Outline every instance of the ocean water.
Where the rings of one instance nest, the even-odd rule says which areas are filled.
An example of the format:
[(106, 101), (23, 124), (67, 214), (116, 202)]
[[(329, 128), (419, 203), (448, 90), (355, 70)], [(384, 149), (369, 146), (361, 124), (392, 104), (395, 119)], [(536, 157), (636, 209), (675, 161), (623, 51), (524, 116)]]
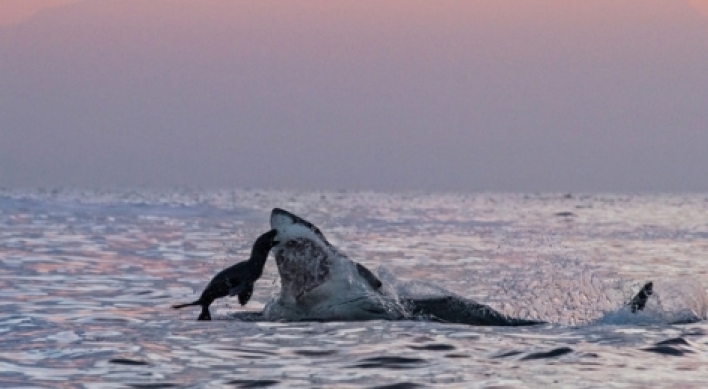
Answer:
[[(706, 387), (708, 383), (708, 326), (705, 321), (675, 325), (688, 319), (705, 318), (708, 263), (708, 194), (676, 195), (488, 194), (457, 194), (225, 190), (221, 191), (75, 190), (4, 190), (0, 190), (0, 388), (47, 388), (288, 387), (357, 388), (472, 387)], [(218, 300), (211, 309), (214, 322), (196, 322), (199, 307), (172, 310), (170, 305), (195, 300), (210, 278), (223, 268), (247, 258), (254, 239), (268, 228), (268, 214), (273, 207), (282, 207), (317, 224), (333, 244), (390, 283), (412, 282), (416, 288), (443, 290), (477, 300), (511, 315), (549, 322), (535, 327), (478, 327), (423, 321), (315, 322), (266, 322), (252, 319), (279, 290), (278, 270), (271, 258), (248, 306), (240, 307), (235, 298)], [(643, 313), (631, 314), (626, 304), (646, 281), (654, 281), (655, 291)]]

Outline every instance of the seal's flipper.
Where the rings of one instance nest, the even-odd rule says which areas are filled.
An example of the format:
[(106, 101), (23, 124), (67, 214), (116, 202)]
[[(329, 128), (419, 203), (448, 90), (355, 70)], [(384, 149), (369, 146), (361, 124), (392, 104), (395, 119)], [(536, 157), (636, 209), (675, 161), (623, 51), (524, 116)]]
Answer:
[[(237, 285), (229, 289), (228, 294), (229, 298), (240, 294), (246, 290), (248, 286), (242, 282)], [(251, 283), (251, 288), (252, 290), (253, 286)]]
[(253, 284), (249, 284), (246, 288), (239, 293), (238, 294), (238, 300), (241, 306), (243, 306), (247, 304), (253, 294), (254, 286)]
[(382, 283), (369, 269), (359, 263), (355, 263), (358, 272), (369, 284), (374, 290), (381, 289)]
[(632, 299), (629, 304), (631, 309), (631, 313), (635, 313), (644, 309), (649, 298), (653, 293), (653, 282), (647, 282), (642, 288)]
[(198, 320), (203, 321), (209, 321), (212, 319), (211, 318), (208, 305), (203, 305), (202, 308), (202, 310), (198, 318)]
[(455, 296), (445, 296), (422, 299), (405, 299), (401, 301), (411, 314), (415, 316), (423, 316), (435, 320), (448, 323), (463, 324), (482, 326), (525, 326), (543, 324), (543, 322), (521, 319), (511, 318), (498, 312), (487, 305), (480, 304), (468, 299)]

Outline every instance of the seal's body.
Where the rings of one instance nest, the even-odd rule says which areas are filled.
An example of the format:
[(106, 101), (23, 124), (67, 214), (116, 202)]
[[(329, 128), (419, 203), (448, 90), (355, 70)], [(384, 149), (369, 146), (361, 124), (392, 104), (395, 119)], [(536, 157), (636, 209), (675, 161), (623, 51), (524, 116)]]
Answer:
[(211, 320), (211, 316), (209, 311), (209, 307), (215, 299), (224, 297), (237, 295), (239, 302), (242, 306), (248, 302), (253, 292), (254, 284), (262, 275), (263, 269), (271, 248), (275, 245), (274, 241), (277, 231), (272, 230), (258, 237), (253, 246), (249, 260), (238, 263), (221, 271), (215, 275), (206, 287), (198, 300), (186, 304), (174, 305), (173, 308), (177, 309), (189, 306), (201, 305), (202, 311), (197, 320)]

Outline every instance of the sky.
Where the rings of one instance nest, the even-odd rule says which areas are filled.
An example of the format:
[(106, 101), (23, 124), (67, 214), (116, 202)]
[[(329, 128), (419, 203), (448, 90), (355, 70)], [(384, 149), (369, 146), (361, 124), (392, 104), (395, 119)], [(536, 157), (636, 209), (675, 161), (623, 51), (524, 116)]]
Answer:
[(0, 187), (185, 187), (325, 190), (567, 192), (708, 192), (708, 0), (439, 0), (308, 0), (283, 2), (276, 0), (0, 0)]

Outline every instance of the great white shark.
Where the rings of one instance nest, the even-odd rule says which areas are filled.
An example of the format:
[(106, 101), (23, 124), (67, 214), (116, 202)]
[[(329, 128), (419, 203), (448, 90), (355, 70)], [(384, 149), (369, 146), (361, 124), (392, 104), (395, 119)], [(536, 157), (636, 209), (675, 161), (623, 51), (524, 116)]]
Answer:
[(386, 292), (382, 281), (365, 266), (352, 260), (328, 241), (320, 229), (312, 223), (283, 209), (276, 208), (271, 211), (270, 225), (277, 233), (273, 250), (281, 282), (280, 294), (267, 304), (263, 313), (265, 318), (271, 320), (353, 320), (386, 319), (392, 320), (421, 318), (443, 322), (473, 325), (519, 326), (541, 324), (541, 322), (506, 316), (490, 307), (472, 300), (451, 294), (444, 296), (425, 298), (400, 297)]

